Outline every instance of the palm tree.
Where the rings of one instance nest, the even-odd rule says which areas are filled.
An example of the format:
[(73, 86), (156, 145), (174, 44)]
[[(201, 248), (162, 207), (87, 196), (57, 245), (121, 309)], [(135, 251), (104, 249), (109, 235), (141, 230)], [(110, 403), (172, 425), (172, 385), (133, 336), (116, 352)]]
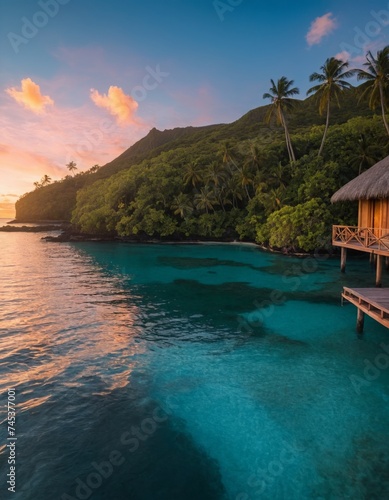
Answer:
[(363, 168), (368, 168), (375, 164), (379, 160), (380, 156), (378, 152), (376, 147), (371, 143), (371, 141), (365, 134), (361, 133), (357, 143), (357, 147), (355, 148), (352, 156), (350, 159), (353, 166), (359, 166), (359, 174), (361, 174)]
[(248, 200), (251, 200), (251, 197), (249, 193), (248, 186), (252, 185), (253, 183), (253, 177), (247, 166), (245, 166), (236, 173), (236, 177), (242, 188), (244, 188)]
[(174, 200), (172, 205), (171, 208), (173, 210), (174, 215), (179, 215), (182, 219), (186, 219), (188, 217), (193, 213), (193, 206), (189, 199), (189, 198), (186, 194), (182, 193), (180, 193)]
[(232, 155), (232, 149), (233, 149), (229, 141), (226, 139), (223, 143), (221, 151), (222, 157), (222, 161), (224, 166), (227, 167), (230, 172), (233, 170), (231, 167), (237, 168), (236, 162), (235, 161)]
[(197, 184), (200, 184), (203, 180), (203, 176), (200, 170), (199, 169), (197, 161), (192, 161), (187, 165), (183, 178), (185, 185), (189, 185), (190, 184), (195, 188)]
[(45, 186), (51, 183), (51, 178), (46, 174), (42, 177), (41, 182), (41, 186)]
[(341, 93), (353, 87), (343, 79), (350, 78), (355, 74), (355, 70), (348, 70), (349, 63), (332, 57), (326, 60), (323, 66), (321, 66), (322, 73), (316, 73), (311, 74), (310, 79), (311, 82), (319, 82), (319, 84), (314, 86), (307, 91), (307, 95), (314, 94), (317, 96), (319, 103), (319, 113), (322, 114), (326, 111), (326, 123), (324, 132), (318, 155), (321, 156), (330, 122), (330, 106), (332, 101), (335, 100), (340, 108), (339, 98)]
[(37, 189), (41, 187), (42, 187), (41, 183), (37, 181), (36, 181), (32, 184), (36, 187), (34, 188)]
[(213, 210), (214, 206), (218, 204), (218, 202), (214, 192), (209, 186), (205, 186), (207, 187), (201, 188), (200, 193), (195, 195), (195, 199), (196, 209), (202, 211), (204, 210), (208, 215), (209, 210)]
[(226, 199), (231, 198), (231, 200), (230, 204), (232, 204), (233, 208), (237, 208), (238, 206), (238, 202), (243, 200), (243, 197), (242, 186), (237, 182), (235, 177), (231, 177), (228, 181), (227, 183), (226, 190)]
[(299, 94), (299, 90), (297, 87), (293, 87), (294, 81), (289, 80), (284, 76), (277, 81), (276, 85), (273, 79), (271, 82), (272, 85), (268, 92), (263, 95), (263, 99), (270, 99), (272, 103), (267, 116), (267, 122), (270, 122), (275, 113), (277, 122), (284, 127), (287, 148), (290, 161), (295, 161), (295, 157), (286, 121), (285, 112), (290, 111), (293, 107), (296, 101), (290, 97)]
[(255, 144), (251, 142), (250, 145), (250, 150), (248, 155), (245, 161), (245, 164), (254, 170), (258, 170), (260, 166), (261, 162), (261, 157), (262, 153), (259, 149)]
[(226, 180), (227, 176), (225, 171), (223, 165), (222, 165), (216, 161), (212, 161), (214, 162), (210, 163), (206, 170), (205, 177), (207, 181), (212, 183), (214, 186), (219, 187), (219, 186), (224, 184)]
[(73, 171), (77, 170), (77, 166), (75, 165), (77, 165), (74, 161), (70, 161), (66, 166), (70, 173), (75, 172)]
[(257, 196), (262, 205), (264, 206), (265, 212), (268, 215), (275, 211), (279, 210), (285, 204), (286, 200), (286, 188), (281, 185), (279, 187), (270, 189), (270, 191), (265, 191), (262, 189), (257, 189)]
[(358, 69), (358, 80), (365, 80), (365, 83), (361, 85), (362, 92), (361, 99), (365, 97), (369, 97), (369, 105), (372, 110), (379, 106), (381, 107), (381, 111), (384, 124), (386, 130), (389, 136), (389, 126), (386, 116), (386, 112), (388, 107), (389, 95), (389, 45), (377, 52), (377, 57), (374, 57), (370, 51), (367, 53), (366, 58), (367, 62), (363, 65), (368, 69)]
[(273, 167), (270, 177), (276, 181), (279, 186), (283, 186), (285, 189), (285, 181), (284, 183), (285, 177), (285, 170), (280, 161), (277, 166)]

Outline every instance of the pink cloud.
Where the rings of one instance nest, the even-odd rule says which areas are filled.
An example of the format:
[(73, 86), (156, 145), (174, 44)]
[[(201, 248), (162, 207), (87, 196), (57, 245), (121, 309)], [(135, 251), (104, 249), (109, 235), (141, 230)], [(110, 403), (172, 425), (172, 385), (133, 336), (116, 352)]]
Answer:
[(53, 105), (54, 101), (48, 96), (42, 95), (39, 85), (32, 81), (31, 78), (26, 78), (21, 81), (21, 90), (18, 90), (14, 87), (6, 89), (6, 93), (11, 97), (19, 104), (32, 111), (35, 113), (40, 114), (45, 110), (46, 106)]
[(107, 109), (109, 113), (117, 118), (118, 123), (123, 125), (135, 123), (135, 114), (139, 104), (130, 96), (125, 94), (122, 89), (116, 86), (110, 86), (107, 94), (101, 95), (96, 89), (91, 89), (91, 94), (90, 96), (92, 100), (97, 106)]
[(135, 142), (144, 136), (153, 125), (141, 124), (128, 128), (118, 126), (114, 118), (102, 118), (99, 110), (91, 102), (77, 108), (62, 108), (58, 106), (52, 108), (49, 113), (34, 115), (22, 107), (16, 108), (0, 96), (0, 103), (2, 110), (0, 117), (0, 128), (2, 132), (0, 148), (0, 186), (3, 193), (8, 192), (20, 195), (33, 189), (33, 182), (38, 181), (46, 174), (56, 181), (69, 174), (65, 165), (70, 161), (76, 161), (79, 172), (87, 169), (96, 164), (102, 165), (114, 159)]
[(331, 12), (319, 17), (317, 17), (312, 23), (306, 37), (307, 42), (309, 46), (315, 45), (320, 43), (324, 37), (328, 35), (334, 31), (338, 26), (337, 21), (333, 16)]
[(343, 51), (338, 53), (334, 56), (336, 60), (337, 59), (340, 60), (344, 62), (346, 62), (350, 61), (351, 55), (350, 53), (345, 50)]

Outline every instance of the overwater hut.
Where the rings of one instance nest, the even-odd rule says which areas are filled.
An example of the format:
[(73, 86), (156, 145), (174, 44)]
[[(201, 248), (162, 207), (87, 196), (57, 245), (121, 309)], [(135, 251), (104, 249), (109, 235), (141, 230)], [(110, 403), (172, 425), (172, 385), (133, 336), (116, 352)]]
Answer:
[[(345, 185), (332, 196), (331, 202), (352, 201), (359, 201), (358, 226), (347, 226), (333, 225), (332, 244), (341, 248), (341, 270), (345, 272), (347, 249), (351, 249), (369, 253), (376, 258), (376, 287), (381, 287), (383, 259), (389, 257), (389, 155), (366, 171)], [(363, 314), (367, 313), (389, 328), (389, 293), (387, 289), (380, 290), (367, 288), (363, 289), (350, 289), (345, 287), (342, 296), (358, 307), (358, 332), (363, 330)]]

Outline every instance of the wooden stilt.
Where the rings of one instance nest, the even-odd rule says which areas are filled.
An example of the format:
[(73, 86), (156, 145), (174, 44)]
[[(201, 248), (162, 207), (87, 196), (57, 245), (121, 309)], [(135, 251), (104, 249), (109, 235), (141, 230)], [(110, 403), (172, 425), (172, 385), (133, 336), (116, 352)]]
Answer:
[(385, 257), (385, 267), (388, 272), (389, 270), (389, 258), (387, 257)]
[(374, 265), (374, 253), (372, 252), (371, 251), (369, 259), (371, 267), (372, 266)]
[(363, 333), (364, 327), (364, 316), (365, 316), (364, 312), (360, 309), (358, 307), (357, 321), (357, 325), (356, 329), (359, 334)]
[(347, 252), (347, 248), (343, 247), (341, 249), (341, 272), (344, 273), (345, 273), (346, 268)]
[(383, 260), (383, 256), (381, 255), (377, 255), (376, 272), (376, 287), (382, 287), (382, 278)]

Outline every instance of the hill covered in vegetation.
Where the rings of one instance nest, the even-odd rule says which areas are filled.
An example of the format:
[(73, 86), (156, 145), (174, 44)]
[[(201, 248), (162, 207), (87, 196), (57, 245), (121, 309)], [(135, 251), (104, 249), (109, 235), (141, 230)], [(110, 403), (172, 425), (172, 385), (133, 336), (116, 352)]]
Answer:
[(355, 89), (343, 95), (341, 108), (331, 106), (331, 122), (322, 156), (317, 156), (323, 134), (325, 118), (318, 113), (316, 99), (312, 97), (298, 103), (288, 118), (288, 125), (297, 161), (290, 162), (283, 128), (273, 123), (267, 126), (265, 118), (270, 106), (263, 106), (249, 112), (234, 123), (159, 131), (155, 129), (111, 162), (97, 170), (70, 176), (24, 195), (16, 204), (16, 219), (54, 219), (71, 220), (84, 233), (139, 238), (195, 239), (240, 238), (279, 248), (312, 250), (324, 234), (328, 234), (332, 222), (354, 223), (355, 206), (330, 205), (329, 198), (339, 187), (389, 153), (387, 136), (380, 117), (374, 116), (365, 103), (357, 105)]

